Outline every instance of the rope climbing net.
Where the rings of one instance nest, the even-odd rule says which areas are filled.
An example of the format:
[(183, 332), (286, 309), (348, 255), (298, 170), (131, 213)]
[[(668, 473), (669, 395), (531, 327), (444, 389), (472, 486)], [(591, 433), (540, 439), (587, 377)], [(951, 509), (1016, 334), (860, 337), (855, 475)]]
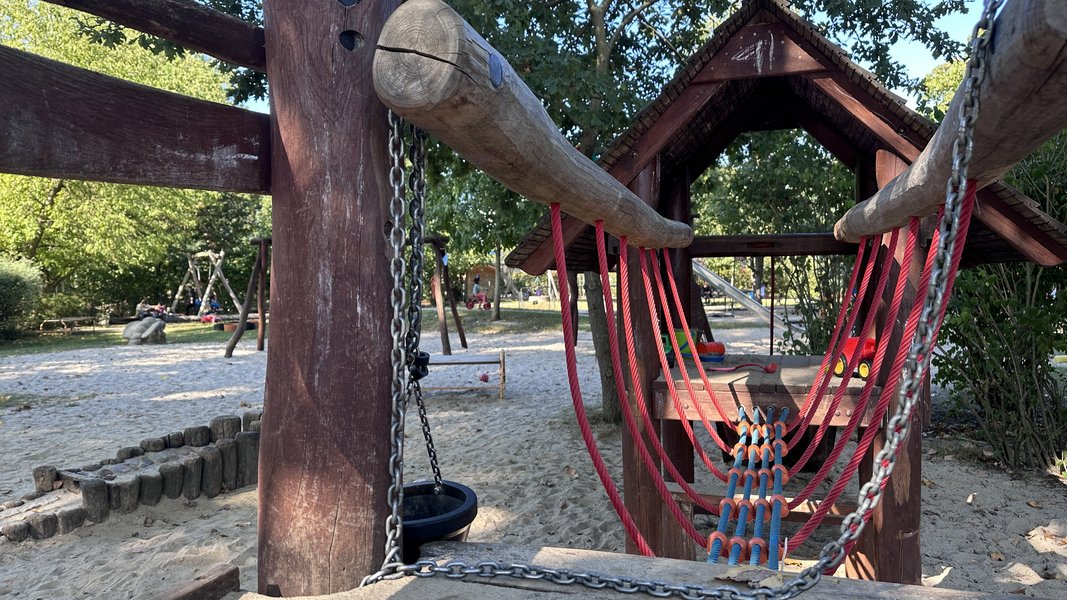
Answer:
[[(900, 376), (897, 394), (881, 393), (871, 420), (878, 423), (888, 413), (890, 397), (897, 400), (894, 414), (887, 423), (885, 444), (875, 458), (874, 476), (860, 488), (857, 509), (844, 518), (839, 536), (822, 546), (817, 561), (778, 587), (744, 590), (724, 584), (713, 588), (609, 576), (521, 564), (418, 561), (407, 565), (401, 561), (404, 425), (408, 397), (413, 397), (412, 369), (418, 367), (418, 314), (406, 304), (412, 290), (405, 285), (404, 183), (402, 128), (398, 117), (390, 114), (393, 200), (390, 204), (394, 317), (391, 322), (393, 375), (390, 470), (393, 479), (387, 493), (390, 513), (386, 521), (385, 559), (380, 570), (364, 579), (363, 585), (406, 576), (486, 577), (507, 576), (662, 597), (691, 598), (788, 599), (816, 585), (824, 573), (840, 564), (860, 535), (878, 503), (909, 430), (961, 257), (977, 187), (966, 178), (979, 106), (978, 89), (983, 79), (992, 28), (1000, 0), (988, 0), (973, 34), (953, 155), (952, 174), (946, 185), (946, 198), (919, 282), (920, 293), (909, 312), (902, 340), (889, 369)], [(788, 412), (740, 412), (738, 420), (730, 419), (712, 394), (713, 405), (722, 421), (733, 423), (740, 441), (729, 446), (699, 407), (699, 419), (718, 448), (733, 455), (733, 466), (725, 474), (715, 466), (686, 419), (680, 421), (698, 456), (713, 475), (727, 484), (727, 495), (716, 507), (694, 491), (671, 463), (656, 436), (641, 436), (640, 429), (654, 429), (638, 378), (635, 340), (629, 294), (620, 294), (623, 332), (637, 415), (625, 401), (621, 403), (628, 431), (635, 441), (647, 437), (652, 452), (641, 442), (636, 449), (666, 506), (694, 542), (708, 549), (709, 560), (777, 566), (783, 551), (779, 542), (781, 519), (820, 485), (844, 448), (840, 443), (799, 496), (789, 502), (781, 492), (790, 472), (783, 461), (812, 422), (829, 384), (831, 360), (840, 354), (846, 332), (855, 327), (860, 301), (870, 291), (879, 298), (888, 284), (888, 269), (883, 269), (871, 287), (876, 254), (883, 242), (893, 253), (901, 235), (896, 231), (862, 242), (828, 352), (798, 414), (790, 425)], [(559, 204), (551, 205), (551, 216), (556, 264), (560, 282), (563, 332), (568, 376), (581, 433), (599, 477), (628, 534), (643, 554), (652, 554), (600, 456), (587, 419), (577, 375), (574, 326), (568, 307), (565, 258)], [(653, 332), (658, 340), (660, 315), (669, 331), (675, 330), (667, 290), (706, 390), (711, 390), (683, 313), (668, 254), (639, 247), (637, 260)], [(853, 457), (810, 520), (790, 540), (794, 547), (808, 537), (841, 493), (878, 431), (868, 426)], [(656, 457), (694, 503), (719, 519), (707, 540), (685, 516), (656, 466)], [(595, 221), (598, 257), (608, 319), (614, 321), (603, 221)], [(608, 327), (612, 364), (620, 398), (626, 397), (620, 348), (615, 329)], [(844, 440), (852, 435), (872, 395), (872, 378), (865, 383), (858, 405), (845, 428)], [(833, 414), (860, 356), (859, 344), (848, 359), (842, 383), (831, 398), (826, 415)], [(624, 235), (620, 241), (620, 289), (630, 290), (629, 247)], [(909, 222), (902, 264), (909, 264), (920, 234), (918, 218)], [(809, 458), (829, 427), (829, 418), (822, 419), (815, 438), (792, 468), (795, 473)], [(890, 306), (891, 321), (903, 305), (904, 276), (898, 278)], [(890, 349), (883, 339), (876, 352), (872, 372), (878, 372)], [(425, 415), (419, 405), (436, 479), (440, 481)], [(681, 347), (675, 336), (667, 336), (678, 365), (683, 365)], [(659, 360), (664, 373), (671, 373), (665, 350), (659, 346)], [(686, 368), (679, 369), (689, 394), (694, 389)], [(679, 402), (672, 376), (666, 378), (673, 403)], [(420, 206), (410, 216), (421, 223), (421, 192), (414, 192)], [(869, 311), (861, 330), (869, 330), (873, 311)], [(738, 484), (742, 487), (741, 499), (735, 499)], [(868, 265), (859, 279), (860, 264)], [(736, 521), (730, 536), (731, 517)]]

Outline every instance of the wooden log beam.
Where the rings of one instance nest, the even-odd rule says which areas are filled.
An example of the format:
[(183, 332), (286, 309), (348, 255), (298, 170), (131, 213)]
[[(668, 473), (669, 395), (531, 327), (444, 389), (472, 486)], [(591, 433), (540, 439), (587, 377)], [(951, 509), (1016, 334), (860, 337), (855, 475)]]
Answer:
[(103, 18), (124, 26), (174, 42), (190, 50), (204, 53), (225, 62), (262, 72), (266, 71), (263, 29), (231, 15), (218, 11), (193, 0), (45, 0), (51, 3), (67, 7)]
[(1046, 267), (1055, 266), (1067, 261), (1067, 251), (1046, 233), (1025, 218), (996, 195), (991, 188), (986, 188), (978, 193), (974, 211), (974, 216), (1003, 238), (1031, 261)]
[(391, 109), (438, 138), (483, 171), (520, 195), (544, 204), (558, 202), (563, 210), (589, 224), (601, 218), (607, 231), (616, 236), (628, 236), (633, 244), (654, 247), (683, 247), (691, 241), (692, 231), (688, 226), (663, 218), (607, 173), (573, 147), (559, 132), (540, 102), (511, 67), (469, 24), (440, 0), (412, 0), (404, 4), (385, 25), (374, 60), (374, 84), (380, 98)]
[[(1015, 164), (1067, 126), (1067, 53), (1064, 41), (1067, 37), (1067, 0), (1015, 0), (1006, 4), (994, 27), (987, 74), (979, 90), (980, 112), (975, 124), (973, 150), (969, 173), (981, 188), (996, 180)], [(910, 216), (923, 216), (933, 213), (943, 203), (946, 183), (951, 172), (952, 150), (964, 95), (961, 88), (957, 93), (940, 128), (910, 168), (868, 199), (849, 210), (835, 225), (835, 235), (841, 240), (854, 241), (904, 224)]]
[(696, 236), (688, 250), (693, 257), (750, 257), (814, 255), (854, 255), (857, 251), (857, 244), (838, 241), (831, 233), (804, 233), (798, 234), (745, 235)]
[(46, 177), (92, 180), (120, 183), (256, 193), (270, 193), (270, 145), (269, 116), (225, 105), (199, 100), (110, 77), (0, 45), (0, 139), (0, 172)]

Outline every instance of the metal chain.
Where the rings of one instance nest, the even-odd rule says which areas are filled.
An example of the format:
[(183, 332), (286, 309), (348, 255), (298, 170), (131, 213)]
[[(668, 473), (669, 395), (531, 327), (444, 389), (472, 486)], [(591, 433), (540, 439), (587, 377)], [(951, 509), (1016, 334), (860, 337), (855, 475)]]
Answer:
[(426, 133), (418, 128), (414, 128), (410, 151), (412, 169), (409, 181), (411, 196), (409, 213), (411, 220), (410, 234), (411, 252), (410, 266), (411, 270), (409, 292), (410, 305), (408, 310), (409, 328), (407, 338), (408, 361), (413, 361), (411, 377), (408, 384), (408, 395), (415, 400), (434, 481), (434, 494), (440, 494), (443, 490), (443, 482), (419, 380), (426, 372), (426, 366), (429, 356), (420, 350), (421, 330), (421, 306), (424, 259), (423, 230), (425, 218), (424, 208), (425, 198), (425, 145)]
[(400, 542), (402, 535), (401, 509), (403, 502), (403, 455), (404, 431), (409, 374), (406, 345), (408, 329), (405, 311), (408, 307), (404, 280), (405, 266), (403, 255), (405, 242), (404, 219), (405, 212), (404, 191), (404, 149), (402, 120), (390, 110), (388, 117), (389, 129), (388, 149), (391, 161), (389, 177), (393, 194), (389, 206), (391, 223), (387, 233), (392, 253), (390, 268), (393, 284), (390, 298), (393, 311), (391, 330), (393, 342), (390, 358), (392, 368), (390, 446), (389, 466), (391, 477), (391, 483), (387, 491), (387, 500), (391, 509), (386, 521), (385, 559), (379, 571), (364, 578), (360, 586), (372, 583), (393, 572), (402, 564)]
[(860, 537), (866, 520), (880, 501), (882, 487), (894, 470), (897, 449), (906, 438), (923, 379), (932, 358), (932, 339), (938, 325), (936, 321), (944, 304), (948, 276), (959, 230), (961, 202), (967, 187), (967, 172), (973, 146), (973, 125), (979, 109), (978, 89), (985, 75), (987, 54), (995, 15), (1001, 0), (987, 0), (982, 17), (974, 28), (971, 55), (963, 88), (964, 93), (953, 151), (952, 175), (947, 185), (945, 206), (938, 245), (919, 323), (909, 349), (898, 394), (896, 412), (889, 422), (886, 443), (875, 459), (876, 469), (872, 479), (861, 487), (857, 510), (845, 517), (839, 537), (823, 546), (816, 564), (802, 570), (779, 588), (764, 588), (743, 591), (733, 586), (721, 586), (709, 589), (700, 586), (671, 584), (660, 581), (607, 576), (566, 569), (553, 569), (531, 565), (482, 562), (472, 565), (457, 560), (442, 564), (424, 559), (411, 565), (394, 566), (392, 572), (378, 579), (397, 579), (405, 576), (428, 577), (439, 575), (451, 578), (504, 576), (522, 579), (543, 580), (563, 585), (577, 584), (593, 589), (612, 589), (621, 593), (641, 593), (660, 598), (675, 597), (690, 600), (722, 599), (727, 600), (788, 600), (815, 586), (827, 569), (837, 566), (844, 560), (846, 547)]

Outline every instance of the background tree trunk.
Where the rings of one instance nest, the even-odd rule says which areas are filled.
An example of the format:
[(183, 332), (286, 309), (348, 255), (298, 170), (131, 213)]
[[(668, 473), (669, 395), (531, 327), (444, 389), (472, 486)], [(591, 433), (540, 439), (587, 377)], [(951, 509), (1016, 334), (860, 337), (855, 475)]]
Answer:
[(601, 282), (599, 274), (587, 271), (584, 275), (588, 312), (596, 359), (598, 364), (601, 384), (603, 419), (608, 422), (617, 423), (621, 421), (621, 412), (618, 395), (616, 391), (616, 381), (611, 363), (610, 347), (608, 333), (608, 327), (613, 326), (607, 322), (606, 309), (604, 302)]
[(501, 247), (498, 241), (495, 251), (495, 270), (493, 290), (493, 302), (491, 320), (496, 321), (501, 320), (500, 311), (501, 291), (500, 291), (502, 279), (501, 274), (502, 267), (501, 260)]

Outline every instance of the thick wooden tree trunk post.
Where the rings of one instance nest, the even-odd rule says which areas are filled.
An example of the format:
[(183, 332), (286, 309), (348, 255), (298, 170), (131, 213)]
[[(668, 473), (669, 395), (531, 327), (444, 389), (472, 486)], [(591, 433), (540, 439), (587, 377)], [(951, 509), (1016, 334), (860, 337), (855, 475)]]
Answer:
[(578, 274), (577, 270), (567, 270), (567, 284), (569, 293), (568, 304), (568, 309), (571, 314), (571, 320), (574, 325), (575, 339), (575, 343), (577, 340), (579, 325), (578, 319), (579, 315), (578, 304), (579, 300), (578, 295), (579, 295)]
[[(921, 559), (919, 530), (921, 509), (921, 446), (922, 416), (929, 408), (929, 386), (924, 386), (919, 408), (913, 415), (912, 428), (882, 497), (853, 552), (845, 561), (848, 577), (911, 584), (921, 584)], [(911, 341), (902, 339), (905, 320), (916, 295), (916, 288), (925, 258), (925, 244), (917, 245), (910, 265), (902, 265), (906, 237), (901, 237), (891, 266), (897, 276), (908, 277), (909, 281), (896, 323), (885, 323), (885, 316), (879, 315), (876, 326), (881, 335), (889, 335), (890, 351), (877, 381), (884, 386), (884, 393), (895, 393), (899, 383), (898, 374), (890, 373), (892, 358), (898, 347)], [(881, 150), (876, 154), (875, 169), (878, 185), (884, 185), (908, 166), (893, 154)], [(876, 437), (859, 470), (860, 482), (868, 482), (874, 471), (874, 458), (885, 444), (884, 430)], [(888, 308), (883, 301), (881, 311)], [(899, 235), (906, 235), (907, 227)], [(891, 295), (893, 290), (887, 289), (886, 293)], [(895, 401), (889, 406), (896, 407)]]
[(384, 234), (389, 197), (386, 110), (377, 99), (371, 84), (371, 63), (381, 26), (401, 0), (377, 0), (347, 6), (343, 3), (270, 0), (263, 3), (272, 109), (272, 170), (274, 266), (272, 308), (274, 335), (267, 367), (266, 410), (262, 422), (259, 473), (258, 591), (273, 596), (321, 595), (351, 589), (383, 562), (387, 507), (390, 407), (390, 254)]
[[(661, 435), (667, 455), (677, 467), (680, 473), (691, 483), (694, 479), (694, 448), (682, 426), (681, 421), (664, 419), (661, 423)], [(690, 181), (688, 172), (674, 174), (670, 181), (664, 182), (660, 210), (670, 219), (691, 225), (690, 194)], [(665, 504), (661, 503), (660, 508), (662, 534), (660, 556), (683, 559), (693, 559), (693, 545), (691, 540), (667, 509)], [(696, 327), (692, 304), (685, 300), (691, 298), (693, 271), (689, 248), (679, 248), (671, 251), (672, 269), (687, 324), (692, 328)], [(677, 313), (669, 288), (667, 294), (672, 306), (672, 312)], [(675, 316), (675, 325), (680, 328), (681, 320)]]
[[(657, 494), (650, 475), (645, 468), (636, 445), (647, 441), (632, 439), (627, 429), (623, 427), (624, 500), (638, 527), (656, 554), (660, 555), (662, 551), (661, 539), (663, 503)], [(652, 411), (653, 401), (652, 382), (660, 373), (657, 348), (659, 341), (654, 336), (647, 308), (647, 301), (642, 280), (638, 248), (631, 245), (628, 252), (629, 289), (619, 289), (619, 295), (629, 294), (632, 314), (630, 325), (634, 336), (640, 387), (648, 409)], [(654, 207), (659, 201), (660, 172), (659, 161), (655, 160), (639, 173), (629, 185), (630, 190)], [(657, 430), (647, 432), (638, 418), (639, 428), (643, 436), (659, 435), (660, 422), (652, 421)], [(635, 415), (639, 415), (633, 390), (628, 385), (629, 393), (628, 401)], [(628, 538), (626, 550), (630, 553), (638, 553), (636, 545)], [(624, 331), (620, 325), (619, 340), (624, 340)], [(654, 461), (659, 459), (653, 454)]]
[(442, 273), (444, 289), (447, 296), (451, 311), (462, 348), (467, 349), (468, 345), (460, 316), (458, 310), (455, 295), (451, 286), (448, 266), (443, 257), (447, 254), (443, 246), (441, 250), (442, 255), (441, 257), (443, 266)]

